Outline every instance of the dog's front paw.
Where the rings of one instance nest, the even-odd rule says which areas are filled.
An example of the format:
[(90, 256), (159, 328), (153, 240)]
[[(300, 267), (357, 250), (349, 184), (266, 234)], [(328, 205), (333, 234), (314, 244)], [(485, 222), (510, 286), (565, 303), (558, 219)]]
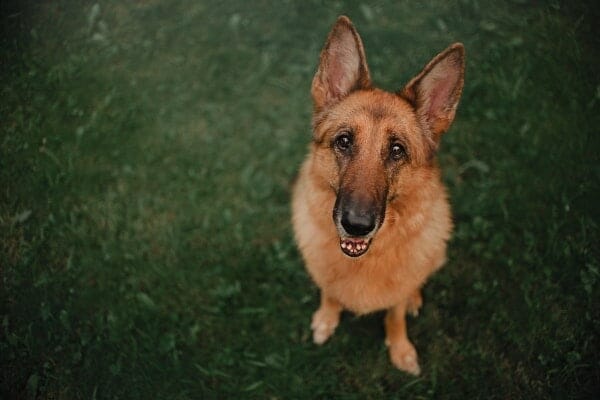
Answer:
[(319, 308), (314, 314), (312, 319), (311, 328), (313, 331), (313, 343), (320, 345), (326, 342), (335, 330), (339, 323), (339, 313), (322, 308)]
[(416, 376), (420, 374), (421, 370), (419, 364), (416, 350), (410, 342), (405, 342), (401, 343), (393, 344), (389, 346), (389, 352), (391, 361), (396, 368)]

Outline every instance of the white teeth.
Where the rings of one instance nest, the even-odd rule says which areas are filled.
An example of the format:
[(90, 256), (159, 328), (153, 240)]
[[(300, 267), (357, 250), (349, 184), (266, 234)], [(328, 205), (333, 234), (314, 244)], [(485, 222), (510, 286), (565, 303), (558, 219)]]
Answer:
[(349, 240), (342, 240), (340, 244), (341, 248), (345, 250), (350, 253), (355, 254), (365, 251), (368, 247), (368, 243), (364, 241), (353, 242)]

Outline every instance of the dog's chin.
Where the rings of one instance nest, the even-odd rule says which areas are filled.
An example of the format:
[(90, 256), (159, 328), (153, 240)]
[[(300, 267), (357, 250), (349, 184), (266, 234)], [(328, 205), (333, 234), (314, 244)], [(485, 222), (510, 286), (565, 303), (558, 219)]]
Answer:
[(350, 257), (359, 257), (365, 254), (369, 249), (372, 239), (370, 238), (360, 238), (344, 237), (340, 237), (340, 247), (343, 253)]

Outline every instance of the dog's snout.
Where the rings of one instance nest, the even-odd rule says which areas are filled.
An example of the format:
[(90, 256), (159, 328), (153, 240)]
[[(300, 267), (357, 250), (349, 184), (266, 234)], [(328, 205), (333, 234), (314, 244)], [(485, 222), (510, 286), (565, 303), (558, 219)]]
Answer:
[(373, 231), (376, 225), (376, 218), (373, 213), (365, 212), (361, 212), (354, 209), (350, 209), (342, 211), (341, 222), (342, 226), (347, 233), (353, 236), (365, 236)]

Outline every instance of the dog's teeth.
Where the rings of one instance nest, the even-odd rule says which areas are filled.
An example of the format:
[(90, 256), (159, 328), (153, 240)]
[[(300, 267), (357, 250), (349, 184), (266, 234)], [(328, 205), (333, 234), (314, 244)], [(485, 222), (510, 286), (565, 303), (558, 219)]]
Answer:
[(358, 241), (354, 242), (350, 240), (341, 240), (340, 243), (341, 248), (345, 250), (348, 254), (356, 255), (361, 254), (368, 248), (368, 242), (364, 241)]

